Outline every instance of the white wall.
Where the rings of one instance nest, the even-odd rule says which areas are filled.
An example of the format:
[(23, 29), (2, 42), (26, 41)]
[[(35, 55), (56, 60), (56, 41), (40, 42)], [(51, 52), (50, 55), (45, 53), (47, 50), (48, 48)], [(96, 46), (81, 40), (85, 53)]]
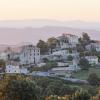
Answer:
[(6, 68), (5, 72), (8, 73), (20, 73), (20, 69), (19, 66), (7, 65)]
[(24, 47), (20, 55), (20, 60), (21, 62), (19, 63), (24, 64), (34, 64), (35, 63), (36, 64), (40, 62), (40, 49), (35, 47), (26, 47), (25, 49)]

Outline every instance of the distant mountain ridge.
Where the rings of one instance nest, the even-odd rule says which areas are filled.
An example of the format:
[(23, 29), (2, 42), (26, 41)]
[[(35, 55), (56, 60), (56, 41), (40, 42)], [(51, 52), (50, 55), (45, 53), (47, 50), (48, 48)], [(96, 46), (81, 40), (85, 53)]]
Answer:
[(42, 20), (44, 19), (37, 20), (39, 19), (35, 20), (35, 19), (33, 20), (12, 20), (4, 21), (0, 21), (0, 44), (5, 44), (9, 45), (7, 44), (14, 45), (20, 43), (28, 42), (29, 43), (33, 43), (35, 46), (37, 42), (41, 39), (45, 41), (50, 37), (56, 37), (62, 34), (63, 33), (75, 34), (76, 35), (81, 36), (82, 32), (90, 33), (88, 34), (90, 35), (92, 39), (99, 40), (100, 40), (100, 22), (93, 22), (77, 21), (66, 21), (50, 20)]
[(39, 40), (41, 39), (45, 41), (50, 37), (57, 37), (64, 33), (73, 34), (78, 35), (79, 37), (83, 34), (81, 33), (84, 32), (88, 33), (91, 37), (92, 39), (96, 40), (100, 40), (100, 22), (93, 22), (77, 21), (66, 21), (50, 20), (45, 20), (39, 19), (41, 20), (36, 19), (38, 20), (14, 20), (4, 21), (0, 21), (0, 52), (4, 51), (6, 48), (10, 47), (14, 48), (12, 49), (16, 51), (23, 45), (26, 45), (31, 44), (36, 45)]
[(73, 28), (65, 27), (61, 27), (45, 26), (47, 27), (35, 28), (0, 28), (0, 42), (1, 46), (3, 44), (7, 45), (5, 44), (14, 45), (20, 43), (33, 43), (35, 46), (37, 42), (41, 39), (45, 41), (49, 38), (52, 37), (57, 37), (64, 33), (74, 34), (79, 36), (79, 38), (82, 34), (82, 32), (84, 32), (88, 33), (91, 37), (91, 38), (96, 40), (100, 40), (100, 31), (93, 30), (81, 29)]
[(8, 20), (4, 21), (0, 21), (0, 27), (16, 28), (26, 28), (27, 27), (38, 28), (46, 26), (53, 26), (56, 27), (54, 26), (61, 27), (68, 27), (82, 29), (88, 29), (99, 30), (100, 32), (100, 22), (89, 22), (76, 20), (68, 21), (62, 21), (54, 20), (40, 19), (36, 19), (32, 20), (10, 20), (6, 21)]
[(93, 30), (83, 29), (72, 28), (66, 27), (54, 26), (56, 27), (52, 26), (45, 26), (47, 27), (35, 28), (0, 28), (0, 43), (1, 45), (4, 44), (14, 45), (20, 43), (33, 43), (31, 44), (36, 45), (37, 42), (41, 39), (45, 41), (50, 37), (57, 37), (64, 33), (72, 34), (77, 35), (80, 37), (82, 34), (82, 32), (84, 32), (88, 33), (91, 37), (92, 39), (96, 40), (100, 40), (100, 31)]

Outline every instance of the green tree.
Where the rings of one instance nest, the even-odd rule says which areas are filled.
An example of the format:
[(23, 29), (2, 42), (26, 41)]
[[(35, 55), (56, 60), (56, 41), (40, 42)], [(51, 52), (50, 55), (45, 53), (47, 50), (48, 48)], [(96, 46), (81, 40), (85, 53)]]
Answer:
[(57, 63), (54, 61), (50, 61), (46, 63), (46, 67), (47, 66), (51, 68), (57, 67)]
[(52, 52), (52, 48), (53, 50), (56, 46), (57, 40), (55, 37), (52, 37), (47, 40), (48, 47), (51, 49), (51, 54)]
[(20, 62), (20, 58), (18, 57), (12, 60), (19, 62)]
[(50, 61), (46, 58), (43, 58), (43, 62), (45, 62), (45, 63)]
[(39, 98), (39, 94), (38, 90), (40, 88), (37, 88), (35, 84), (33, 83), (35, 82), (23, 80), (11, 80), (7, 86), (6, 89), (6, 96), (7, 98), (5, 99), (10, 100), (39, 100), (39, 99), (38, 96)]
[(87, 42), (90, 42), (90, 38), (88, 34), (84, 32), (83, 31), (82, 37), (83, 35), (83, 40)]
[(72, 61), (73, 59), (73, 58), (70, 54), (67, 59), (68, 61)]
[(63, 82), (59, 81), (53, 81), (55, 82), (50, 82), (50, 83), (46, 89), (45, 92), (48, 96), (53, 95), (61, 95), (61, 91), (59, 91), (63, 88), (62, 87)]
[[(76, 47), (77, 51), (80, 52), (84, 52), (84, 48), (81, 44), (77, 44)], [(79, 41), (81, 41), (80, 38)]]
[(79, 38), (79, 41), (82, 47), (85, 49), (85, 46), (89, 44), (91, 41), (90, 37), (89, 36), (87, 33), (83, 32), (82, 34), (82, 38)]
[(44, 53), (48, 52), (48, 47), (47, 43), (42, 40), (39, 40), (38, 44), (37, 42), (37, 47), (40, 48), (40, 53), (42, 54), (46, 54)]
[(85, 56), (84, 52), (80, 52), (79, 55), (80, 58)]
[(91, 73), (88, 78), (88, 81), (90, 85), (97, 86), (95, 85), (100, 85), (100, 79), (96, 73)]
[(72, 48), (70, 48), (68, 49), (70, 54), (73, 52)]
[(90, 66), (89, 61), (87, 59), (83, 58), (81, 60), (80, 58), (79, 64), (82, 70), (88, 70)]
[(5, 67), (6, 64), (4, 60), (0, 60), (0, 67)]
[(89, 93), (87, 91), (80, 89), (82, 90), (78, 90), (75, 92), (76, 93), (72, 95), (72, 100), (90, 100), (90, 96), (91, 97)]
[(60, 90), (58, 91), (60, 91), (60, 95), (63, 96), (67, 94), (68, 95), (70, 95), (75, 92), (76, 89), (75, 89), (70, 86), (66, 86), (68, 85), (63, 84)]
[(3, 72), (5, 70), (6, 62), (4, 60), (0, 60), (0, 67), (2, 70)]

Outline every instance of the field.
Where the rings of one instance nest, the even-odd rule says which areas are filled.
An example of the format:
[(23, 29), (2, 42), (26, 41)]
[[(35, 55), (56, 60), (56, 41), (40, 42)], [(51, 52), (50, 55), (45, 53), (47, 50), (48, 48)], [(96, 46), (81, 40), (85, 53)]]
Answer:
[(73, 73), (73, 75), (72, 76), (79, 79), (83, 79), (84, 80), (88, 78), (88, 76), (92, 73), (96, 73), (100, 78), (100, 68), (91, 68), (88, 70), (83, 70), (79, 72)]

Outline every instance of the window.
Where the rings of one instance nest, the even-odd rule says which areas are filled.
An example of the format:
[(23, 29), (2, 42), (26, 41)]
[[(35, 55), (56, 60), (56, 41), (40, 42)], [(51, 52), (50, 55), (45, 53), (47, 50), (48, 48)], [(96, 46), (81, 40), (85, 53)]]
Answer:
[(39, 55), (39, 53), (36, 54)]
[(25, 52), (24, 54), (24, 58), (26, 56)]

